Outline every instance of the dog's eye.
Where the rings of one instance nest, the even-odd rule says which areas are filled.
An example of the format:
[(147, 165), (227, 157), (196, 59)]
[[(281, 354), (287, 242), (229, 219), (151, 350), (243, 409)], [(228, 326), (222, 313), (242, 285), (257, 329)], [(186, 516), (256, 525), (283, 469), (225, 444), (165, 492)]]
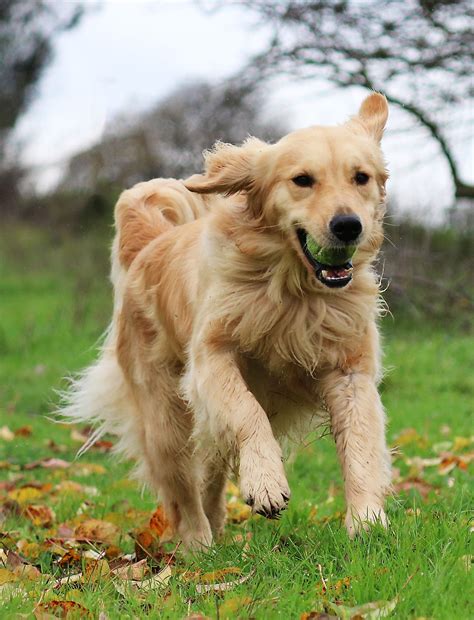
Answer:
[(302, 187), (312, 187), (314, 183), (314, 178), (310, 175), (305, 174), (301, 174), (293, 178), (292, 180), (297, 186)]
[(365, 185), (368, 183), (369, 179), (369, 175), (363, 172), (357, 172), (354, 177), (354, 180), (357, 185)]

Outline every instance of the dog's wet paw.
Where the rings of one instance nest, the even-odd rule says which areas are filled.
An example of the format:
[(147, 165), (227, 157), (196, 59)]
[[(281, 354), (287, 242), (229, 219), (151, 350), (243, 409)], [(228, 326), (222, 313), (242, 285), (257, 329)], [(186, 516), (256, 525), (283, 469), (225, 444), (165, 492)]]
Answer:
[(240, 485), (243, 496), (247, 504), (252, 507), (253, 512), (271, 519), (278, 519), (280, 515), (287, 507), (291, 494), (281, 462), (266, 462), (258, 463), (258, 466), (254, 461), (250, 464), (241, 463), (240, 472)]

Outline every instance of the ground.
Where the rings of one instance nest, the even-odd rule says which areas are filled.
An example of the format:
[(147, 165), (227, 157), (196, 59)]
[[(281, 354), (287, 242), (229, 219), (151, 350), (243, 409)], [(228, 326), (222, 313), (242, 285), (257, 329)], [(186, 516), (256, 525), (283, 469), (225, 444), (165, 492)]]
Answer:
[(90, 235), (67, 241), (24, 229), (3, 232), (0, 242), (0, 546), (0, 597), (3, 618), (50, 617), (137, 618), (185, 618), (189, 616), (216, 618), (381, 618), (468, 618), (471, 585), (468, 510), (472, 503), (472, 408), (474, 393), (473, 361), (474, 337), (448, 326), (409, 325), (403, 316), (383, 319), (387, 373), (381, 389), (388, 416), (388, 441), (396, 450), (393, 458), (395, 494), (388, 502), (389, 530), (375, 529), (355, 541), (349, 541), (342, 525), (342, 482), (331, 437), (311, 437), (287, 468), (292, 492), (290, 507), (279, 522), (250, 516), (235, 487), (229, 485), (229, 521), (225, 539), (206, 553), (187, 557), (175, 541), (166, 542), (166, 522), (154, 498), (127, 477), (132, 464), (117, 462), (110, 453), (110, 438), (78, 460), (74, 459), (85, 429), (59, 425), (48, 419), (58, 400), (53, 390), (64, 385), (60, 379), (67, 373), (78, 370), (94, 358), (94, 347), (110, 313), (110, 291), (106, 278), (106, 243)]

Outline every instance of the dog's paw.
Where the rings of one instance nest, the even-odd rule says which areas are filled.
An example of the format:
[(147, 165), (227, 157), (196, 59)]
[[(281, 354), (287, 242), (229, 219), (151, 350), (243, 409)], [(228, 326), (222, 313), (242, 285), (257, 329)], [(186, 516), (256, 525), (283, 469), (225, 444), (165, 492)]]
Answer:
[(347, 510), (345, 521), (345, 526), (349, 536), (352, 540), (356, 535), (369, 530), (374, 525), (381, 524), (384, 528), (388, 528), (388, 520), (383, 508), (379, 507), (368, 506), (357, 510), (353, 507)]
[(240, 469), (240, 487), (246, 503), (252, 507), (253, 512), (263, 515), (267, 518), (274, 519), (279, 517), (281, 512), (287, 507), (291, 494), (280, 458), (265, 459), (254, 456), (250, 459), (241, 460)]
[(178, 528), (178, 533), (184, 548), (186, 550), (190, 552), (201, 551), (210, 548), (213, 542), (213, 537), (210, 525), (206, 517), (199, 525), (195, 523), (192, 525), (189, 523), (182, 522)]

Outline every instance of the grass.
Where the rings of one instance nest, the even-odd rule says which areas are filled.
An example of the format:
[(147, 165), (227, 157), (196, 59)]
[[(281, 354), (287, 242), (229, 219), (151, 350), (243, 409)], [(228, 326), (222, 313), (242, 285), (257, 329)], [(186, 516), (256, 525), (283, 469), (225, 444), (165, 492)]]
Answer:
[[(407, 462), (410, 457), (433, 458), (445, 451), (458, 456), (469, 453), (474, 396), (473, 335), (424, 325), (410, 326), (387, 317), (383, 325), (388, 373), (381, 389), (389, 418), (388, 441), (403, 444), (393, 463), (406, 490), (389, 500), (388, 513), (392, 524), (387, 532), (379, 528), (351, 543), (341, 524), (343, 505), (341, 478), (331, 437), (308, 441), (287, 469), (293, 494), (290, 507), (278, 523), (256, 517), (229, 524), (225, 540), (208, 552), (187, 557), (178, 550), (167, 587), (144, 595), (120, 595), (109, 578), (66, 585), (52, 592), (47, 577), (23, 583), (23, 588), (6, 588), (0, 584), (3, 618), (29, 617), (40, 600), (74, 600), (88, 609), (93, 617), (124, 618), (148, 617), (183, 618), (195, 612), (211, 618), (299, 618), (312, 611), (348, 617), (357, 613), (346, 608), (382, 600), (394, 602), (391, 618), (470, 618), (470, 577), (466, 567), (469, 537), (469, 508), (472, 504), (472, 480), (468, 467), (455, 467), (445, 475), (435, 466), (417, 466)], [(90, 235), (66, 241), (26, 229), (6, 230), (0, 241), (0, 424), (14, 431), (29, 426), (31, 434), (0, 441), (0, 475), (6, 483), (0, 487), (0, 546), (18, 551), (21, 539), (38, 546), (29, 559), (42, 573), (57, 578), (74, 571), (59, 565), (57, 553), (43, 542), (56, 533), (57, 525), (77, 519), (78, 513), (116, 523), (120, 531), (118, 546), (123, 554), (134, 550), (130, 533), (144, 514), (149, 516), (155, 507), (155, 499), (127, 479), (130, 463), (116, 463), (109, 455), (93, 450), (68, 469), (24, 469), (25, 464), (52, 455), (72, 462), (79, 444), (71, 438), (71, 428), (54, 424), (44, 417), (54, 408), (54, 391), (66, 373), (78, 370), (94, 358), (94, 345), (109, 320), (110, 290), (106, 283), (106, 246), (101, 240)], [(52, 527), (36, 526), (22, 514), (1, 509), (11, 498), (11, 491), (32, 480), (53, 485), (40, 491), (34, 502), (54, 507), (55, 517)], [(197, 595), (196, 584), (207, 574), (227, 568), (236, 569), (226, 579), (250, 578), (226, 592)], [(83, 491), (61, 492), (53, 489), (65, 479), (81, 483)], [(84, 472), (81, 463), (101, 465), (106, 472)]]

